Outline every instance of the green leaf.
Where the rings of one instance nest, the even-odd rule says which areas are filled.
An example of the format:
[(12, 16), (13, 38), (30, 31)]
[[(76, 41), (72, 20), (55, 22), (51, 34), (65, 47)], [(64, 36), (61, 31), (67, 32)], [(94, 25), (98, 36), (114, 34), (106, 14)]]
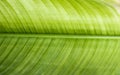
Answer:
[(90, 0), (64, 0), (66, 1), (58, 0), (53, 0), (49, 1), (45, 0), (27, 0), (29, 1), (21, 0), (1, 0), (0, 3), (0, 29), (1, 27), (0, 32), (3, 33), (26, 33), (33, 34), (31, 33), (38, 34), (64, 34), (81, 35), (79, 34), (86, 35), (120, 35), (120, 28), (119, 30), (120, 24), (119, 25), (120, 20), (119, 18), (120, 16), (120, 15), (115, 8), (111, 6), (103, 1), (98, 1), (94, 0), (88, 1)]
[(120, 24), (120, 15), (116, 8), (104, 1), (90, 0), (0, 0), (0, 75), (120, 75), (120, 58), (119, 60), (120, 54), (120, 28), (119, 30)]

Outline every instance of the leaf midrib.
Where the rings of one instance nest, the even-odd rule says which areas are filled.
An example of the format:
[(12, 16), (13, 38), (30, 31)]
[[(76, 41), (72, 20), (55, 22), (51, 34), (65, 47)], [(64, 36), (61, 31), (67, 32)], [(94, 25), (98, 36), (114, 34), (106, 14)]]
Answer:
[(58, 39), (63, 38), (65, 38), (68, 39), (66, 38), (71, 39), (120, 39), (120, 36), (111, 36), (107, 35), (109, 36), (103, 35), (74, 35), (60, 34), (17, 34), (9, 33), (11, 34), (7, 33), (0, 33), (0, 37), (23, 37), (30, 38), (34, 37), (35, 38), (39, 37), (40, 38), (60, 38)]

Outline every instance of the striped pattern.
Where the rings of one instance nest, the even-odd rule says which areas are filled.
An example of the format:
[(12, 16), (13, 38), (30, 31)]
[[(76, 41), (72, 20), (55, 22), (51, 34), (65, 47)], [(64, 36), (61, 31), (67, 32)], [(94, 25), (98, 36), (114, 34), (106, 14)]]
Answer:
[(0, 0), (0, 75), (120, 75), (120, 38), (120, 19), (120, 15), (115, 8), (103, 1), (91, 0)]
[(3, 33), (39, 33), (44, 34), (42, 33), (49, 34), (76, 34), (95, 35), (120, 35), (120, 20), (119, 15), (120, 15), (113, 7), (106, 3), (102, 1), (92, 0), (1, 0), (0, 3), (0, 32)]
[(82, 39), (73, 38), (75, 39), (60, 38), (62, 39), (52, 38), (47, 38), (39, 37), (33, 38), (35, 37), (27, 38), (23, 36), (24, 37), (15, 37), (13, 36), (9, 37), (1, 36), (0, 39), (0, 75), (118, 75), (120, 74), (119, 69), (120, 71), (120, 63), (119, 65), (120, 59), (119, 60), (120, 54), (120, 39), (95, 39), (93, 38), (89, 39), (87, 38)]

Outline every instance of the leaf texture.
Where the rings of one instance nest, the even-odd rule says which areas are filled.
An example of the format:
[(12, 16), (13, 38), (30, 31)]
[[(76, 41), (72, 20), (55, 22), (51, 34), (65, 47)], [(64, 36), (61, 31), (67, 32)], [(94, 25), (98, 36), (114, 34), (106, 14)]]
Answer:
[(1, 0), (0, 3), (0, 29), (1, 27), (0, 32), (3, 33), (22, 33), (39, 34), (65, 34), (90, 35), (120, 35), (120, 28), (119, 30), (120, 24), (120, 15), (115, 8), (103, 1), (89, 0), (48, 0), (50, 1), (44, 0)]
[(0, 0), (0, 75), (120, 75), (120, 38), (120, 14), (115, 7), (108, 3), (104, 1), (100, 0), (101, 1), (93, 0)]
[(103, 38), (105, 39), (97, 38), (96, 39), (93, 37), (88, 39), (87, 37), (85, 38), (64, 38), (57, 36), (59, 38), (49, 37), (50, 36), (46, 37), (47, 36), (42, 37), (38, 35), (37, 36), (39, 37), (35, 37), (31, 35), (29, 37), (21, 36), (1, 36), (0, 39), (0, 65), (1, 63), (0, 70), (0, 74), (3, 75), (119, 75), (119, 71), (120, 67), (119, 63), (120, 59), (119, 60), (120, 53), (119, 48), (120, 50), (120, 38), (118, 39), (109, 39)]

